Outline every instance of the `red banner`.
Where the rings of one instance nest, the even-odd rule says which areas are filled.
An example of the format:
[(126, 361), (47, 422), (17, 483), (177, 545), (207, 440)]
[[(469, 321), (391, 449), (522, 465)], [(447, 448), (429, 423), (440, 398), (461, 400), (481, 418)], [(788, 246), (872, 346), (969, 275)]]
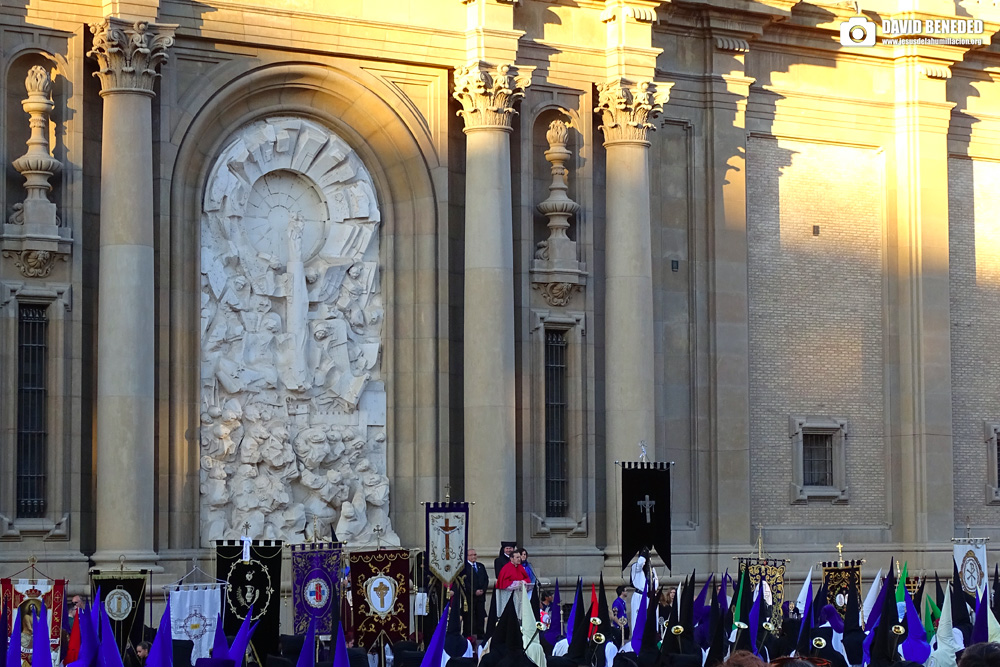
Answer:
[(389, 643), (405, 640), (409, 633), (409, 551), (400, 549), (354, 552), (350, 554), (351, 585), (354, 608), (355, 639), (357, 644), (367, 649), (378, 645), (380, 640)]
[(20, 610), (22, 622), (21, 647), (22, 665), (30, 665), (32, 658), (32, 610), (40, 614), (43, 601), (47, 615), (46, 621), (49, 629), (50, 646), (53, 657), (53, 664), (59, 664), (62, 629), (64, 614), (65, 580), (33, 579), (0, 579), (0, 603), (7, 612), (8, 624), (4, 630), (9, 637), (12, 630), (14, 611)]

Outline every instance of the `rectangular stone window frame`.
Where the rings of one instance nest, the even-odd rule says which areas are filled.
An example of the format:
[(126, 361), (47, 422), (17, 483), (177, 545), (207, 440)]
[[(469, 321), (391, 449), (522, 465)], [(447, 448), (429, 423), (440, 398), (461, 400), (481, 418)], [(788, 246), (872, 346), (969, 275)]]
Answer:
[[(789, 415), (789, 436), (792, 447), (792, 480), (790, 484), (790, 504), (803, 504), (813, 501), (825, 501), (834, 504), (846, 504), (849, 500), (849, 493), (846, 476), (846, 443), (848, 435), (847, 419), (816, 416)], [(824, 434), (832, 436), (833, 457), (833, 484), (829, 486), (809, 486), (805, 484), (803, 436), (810, 433)]]
[(74, 385), (71, 377), (70, 314), (72, 307), (71, 286), (64, 283), (0, 281), (0, 340), (19, 341), (18, 316), (21, 304), (46, 306), (48, 319), (46, 385), (48, 389), (45, 418), (47, 437), (45, 471), (48, 482), (45, 490), (46, 512), (42, 518), (17, 518), (17, 474), (18, 344), (0, 347), (0, 542), (19, 542), (29, 540), (64, 541), (69, 539), (70, 494), (69, 486), (71, 458), (69, 450), (70, 399)]
[(986, 420), (984, 424), (984, 433), (987, 450), (986, 454), (987, 468), (985, 491), (985, 505), (1000, 505), (1000, 469), (1000, 453), (998, 449), (1000, 445), (1000, 422), (993, 422)]
[[(532, 327), (529, 336), (531, 378), (529, 412), (531, 423), (530, 442), (525, 460), (528, 470), (534, 471), (534, 477), (523, 481), (531, 491), (525, 495), (529, 500), (533, 536), (542, 537), (558, 534), (574, 537), (584, 537), (588, 534), (586, 510), (587, 474), (588, 466), (586, 445), (585, 410), (585, 313), (572, 311), (531, 310)], [(545, 356), (546, 332), (561, 331), (565, 333), (566, 345), (566, 424), (568, 469), (567, 480), (568, 507), (565, 517), (547, 517), (546, 486)]]

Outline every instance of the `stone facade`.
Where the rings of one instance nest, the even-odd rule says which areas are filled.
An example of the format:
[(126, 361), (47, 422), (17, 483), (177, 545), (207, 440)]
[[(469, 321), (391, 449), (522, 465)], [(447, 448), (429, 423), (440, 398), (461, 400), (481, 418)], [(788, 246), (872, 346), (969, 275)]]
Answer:
[[(619, 479), (614, 462), (638, 457), (640, 440), (656, 460), (673, 460), (674, 572), (722, 570), (751, 548), (759, 526), (771, 554), (791, 556), (793, 579), (842, 541), (851, 557), (908, 559), (912, 570), (947, 570), (952, 537), (971, 529), (1000, 541), (996, 450), (1000, 388), (993, 374), (1000, 133), (1000, 49), (990, 45), (1000, 10), (983, 4), (963, 8), (984, 23), (983, 46), (840, 46), (840, 24), (855, 15), (848, 3), (737, 0), (705, 4), (648, 0), (507, 0), (190, 2), (183, 0), (17, 2), (0, 12), (0, 154), (7, 165), (0, 205), (0, 575), (32, 554), (79, 585), (91, 563), (155, 564), (174, 580), (247, 521), (255, 535), (296, 541), (333, 527), (355, 547), (383, 539), (418, 548), (423, 541), (423, 502), (451, 497), (473, 500), (472, 541), (484, 556), (505, 538), (526, 544), (542, 577), (617, 574)], [(21, 312), (30, 305), (47, 316), (43, 458), (30, 465), (19, 447)], [(545, 358), (548, 333), (565, 344), (564, 457), (558, 512), (549, 512)], [(796, 436), (811, 423), (834, 429), (842, 458), (837, 488), (816, 493), (797, 482)], [(868, 18), (953, 17), (955, 6), (882, 0), (862, 8)], [(17, 471), (45, 481), (28, 509)]]

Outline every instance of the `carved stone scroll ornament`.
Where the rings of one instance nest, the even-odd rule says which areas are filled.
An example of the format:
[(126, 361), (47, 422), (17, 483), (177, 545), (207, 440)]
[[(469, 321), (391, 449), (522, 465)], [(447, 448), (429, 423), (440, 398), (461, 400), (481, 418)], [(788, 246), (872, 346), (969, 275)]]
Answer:
[(201, 226), (201, 524), (203, 541), (240, 536), (245, 521), (254, 537), (293, 540), (328, 537), (335, 528), (338, 539), (357, 545), (398, 542), (388, 518), (389, 481), (386, 472), (386, 396), (380, 361), (383, 311), (379, 272), (378, 203), (371, 177), (362, 161), (345, 142), (321, 125), (305, 119), (283, 116), (253, 122), (234, 133), (217, 159), (206, 184)]
[(533, 289), (538, 290), (547, 304), (553, 307), (562, 307), (568, 305), (573, 294), (581, 288), (581, 284), (561, 282), (536, 283), (532, 284)]
[(67, 255), (43, 250), (25, 250), (21, 251), (3, 250), (3, 257), (14, 258), (14, 264), (24, 277), (35, 278), (45, 278), (49, 275), (57, 259), (65, 260)]
[(155, 69), (168, 60), (167, 50), (173, 43), (174, 25), (157, 24), (140, 21), (134, 23), (115, 17), (107, 17), (103, 22), (90, 25), (90, 30), (94, 36), (92, 50), (88, 52), (88, 56), (96, 58), (100, 70), (94, 74), (100, 78), (102, 85), (102, 94), (128, 92), (152, 95), (155, 78), (159, 76)]
[(523, 96), (523, 90), (530, 85), (530, 77), (519, 75), (516, 67), (510, 64), (501, 64), (493, 67), (481, 60), (459, 68), (455, 74), (455, 91), (452, 96), (464, 106), (458, 113), (465, 121), (466, 130), (477, 128), (497, 128), (507, 130), (511, 129), (513, 115), (517, 113), (513, 106), (516, 101)]
[(625, 79), (616, 79), (598, 85), (599, 99), (595, 112), (602, 114), (603, 123), (600, 127), (604, 134), (606, 145), (617, 142), (647, 142), (647, 131), (656, 129), (648, 120), (656, 117), (662, 110), (662, 106), (667, 100), (667, 94), (658, 92), (654, 83), (647, 81), (632, 83)]

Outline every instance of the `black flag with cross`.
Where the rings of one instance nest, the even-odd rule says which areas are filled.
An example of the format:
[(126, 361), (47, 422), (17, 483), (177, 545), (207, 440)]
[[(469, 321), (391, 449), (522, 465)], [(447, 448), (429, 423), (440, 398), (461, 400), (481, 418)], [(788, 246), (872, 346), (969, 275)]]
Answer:
[(656, 551), (667, 567), (671, 567), (670, 469), (669, 462), (622, 462), (622, 516), (621, 523), (622, 537), (622, 570), (626, 568), (636, 554), (645, 547)]

